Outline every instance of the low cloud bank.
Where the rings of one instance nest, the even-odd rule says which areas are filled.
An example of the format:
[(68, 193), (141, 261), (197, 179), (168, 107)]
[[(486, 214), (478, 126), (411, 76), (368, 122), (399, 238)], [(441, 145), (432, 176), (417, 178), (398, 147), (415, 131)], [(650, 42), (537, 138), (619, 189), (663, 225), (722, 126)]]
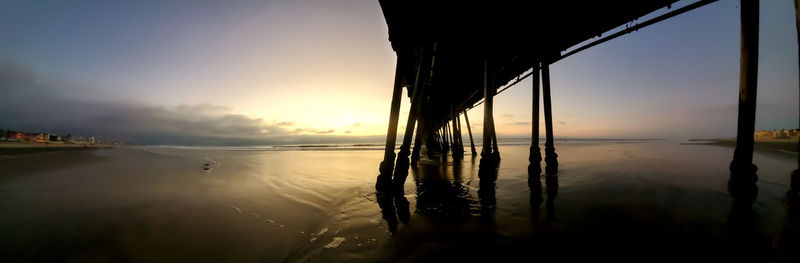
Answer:
[[(292, 128), (292, 121), (272, 122), (235, 113), (231, 107), (209, 104), (166, 106), (156, 106), (108, 103), (93, 101), (82, 101), (61, 96), (55, 84), (43, 85), (35, 73), (16, 64), (0, 62), (0, 124), (0, 128), (28, 131), (54, 132), (60, 134), (91, 135), (110, 140), (128, 141), (141, 144), (198, 145), (256, 145), (355, 142), (367, 142), (382, 141), (382, 136), (353, 137), (329, 135), (333, 130), (320, 130)], [(319, 135), (306, 135), (301, 133), (313, 133)]]

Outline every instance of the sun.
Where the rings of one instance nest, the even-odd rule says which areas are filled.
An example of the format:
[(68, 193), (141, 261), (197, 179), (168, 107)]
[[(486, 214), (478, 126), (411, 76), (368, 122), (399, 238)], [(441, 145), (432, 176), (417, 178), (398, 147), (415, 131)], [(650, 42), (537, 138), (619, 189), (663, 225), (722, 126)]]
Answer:
[(341, 113), (337, 114), (330, 120), (330, 124), (332, 127), (342, 129), (342, 128), (355, 127), (359, 126), (364, 119), (362, 115), (357, 113), (350, 112)]

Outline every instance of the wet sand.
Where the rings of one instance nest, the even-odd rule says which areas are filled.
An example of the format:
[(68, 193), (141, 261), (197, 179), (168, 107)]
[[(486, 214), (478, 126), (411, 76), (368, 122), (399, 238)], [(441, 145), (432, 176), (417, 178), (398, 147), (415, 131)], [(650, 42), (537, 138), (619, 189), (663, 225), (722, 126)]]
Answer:
[(0, 142), (0, 159), (4, 159), (24, 157), (31, 155), (74, 150), (83, 150), (106, 149), (114, 147), (109, 145), (92, 145), (70, 144), (58, 144), (30, 143), (8, 142)]
[[(794, 140), (756, 140), (754, 143), (754, 148), (761, 150), (768, 151), (779, 151), (787, 153), (798, 153), (798, 141)], [(696, 139), (681, 144), (690, 145), (709, 145), (729, 147), (736, 147), (736, 139)]]
[(794, 168), (796, 155), (771, 151), (755, 151), (755, 162), (759, 167), (759, 197), (751, 209), (735, 210), (726, 190), (732, 148), (703, 145), (685, 145), (672, 141), (563, 141), (557, 145), (560, 164), (559, 177), (540, 177), (541, 188), (528, 186), (527, 164), (528, 146), (524, 144), (501, 144), (503, 159), (495, 176), (478, 176), (478, 160), (468, 156), (461, 163), (429, 161), (411, 170), (402, 198), (379, 198), (375, 195), (374, 182), (382, 150), (286, 150), (267, 148), (198, 148), (142, 147), (61, 152), (0, 161), (0, 260), (6, 262), (29, 261), (202, 262), (351, 262), (448, 260), (453, 261), (508, 261), (521, 256), (526, 259), (582, 259), (627, 261), (728, 260), (770, 261), (775, 253), (772, 244), (786, 217), (782, 197), (788, 188), (789, 174)]

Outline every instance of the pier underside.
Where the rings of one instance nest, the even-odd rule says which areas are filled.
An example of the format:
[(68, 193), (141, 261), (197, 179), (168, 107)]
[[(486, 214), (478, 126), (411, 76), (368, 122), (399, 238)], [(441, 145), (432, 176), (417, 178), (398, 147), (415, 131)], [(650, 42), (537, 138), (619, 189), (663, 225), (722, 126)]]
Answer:
[[(609, 40), (714, 2), (716, 0), (700, 0), (675, 8), (671, 7), (677, 0), (638, 1), (634, 0), (573, 2), (563, 1), (535, 1), (520, 3), (510, 1), (448, 2), (379, 0), (388, 27), (390, 43), (398, 58), (384, 160), (381, 164), (376, 186), (379, 195), (401, 191), (410, 166), (420, 159), (421, 145), (426, 145), (429, 153), (451, 153), (455, 162), (463, 158), (462, 117), (466, 124), (472, 152), (476, 153), (467, 110), (481, 104), (484, 108), (480, 167), (482, 174), (495, 175), (500, 156), (493, 116), (493, 96), (526, 77), (533, 78), (532, 121), (529, 175), (529, 187), (540, 186), (541, 160), (546, 162), (545, 175), (558, 176), (558, 162), (554, 143), (549, 66), (563, 58)], [(754, 202), (757, 191), (756, 167), (752, 163), (753, 140), (758, 63), (758, 0), (741, 0), (741, 39), (739, 111), (736, 150), (730, 168), (729, 192), (738, 204), (750, 205)], [(411, 105), (399, 152), (394, 153), (402, 88), (408, 89)], [(539, 145), (539, 104), (540, 90), (543, 104), (546, 140), (543, 159)], [(797, 196), (798, 190), (794, 186), (790, 192)], [(638, 20), (647, 15), (645, 21)]]
[(638, 18), (676, 2), (672, 0), (642, 1), (591, 1), (578, 4), (561, 1), (533, 1), (526, 3), (507, 1), (488, 1), (453, 4), (436, 1), (403, 1), (381, 0), (381, 4), (389, 29), (389, 39), (397, 55), (399, 65), (398, 76), (412, 95), (420, 63), (433, 64), (428, 79), (423, 74), (419, 84), (426, 87), (423, 106), (428, 114), (424, 117), (438, 123), (448, 118), (452, 106), (456, 113), (471, 107), (482, 99), (484, 86), (483, 76), (485, 69), (492, 81), (488, 84), (490, 88), (496, 89), (510, 82), (527, 71), (537, 62), (557, 59), (563, 51), (580, 43), (598, 36), (614, 28), (634, 21)]

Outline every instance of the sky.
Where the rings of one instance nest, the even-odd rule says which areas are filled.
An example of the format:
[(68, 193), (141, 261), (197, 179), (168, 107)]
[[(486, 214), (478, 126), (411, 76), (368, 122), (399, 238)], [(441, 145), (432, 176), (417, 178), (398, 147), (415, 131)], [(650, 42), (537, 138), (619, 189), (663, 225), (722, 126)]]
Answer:
[[(224, 145), (382, 141), (386, 133), (396, 57), (389, 44), (387, 27), (377, 0), (309, 1), (103, 1), (99, 0), (41, 1), (0, 0), (0, 128), (86, 135), (151, 144)], [(601, 44), (551, 65), (551, 78), (555, 137), (560, 138), (726, 138), (735, 136), (739, 70), (739, 1), (723, 0)], [(798, 128), (798, 58), (794, 11), (792, 0), (761, 1), (759, 83), (756, 129)], [(495, 120), (499, 137), (524, 137), (531, 133), (531, 82), (528, 78), (495, 97)], [(404, 95), (400, 125), (401, 133), (408, 113), (408, 99)], [(481, 105), (469, 111), (472, 120), (479, 121), (483, 113)], [(477, 137), (481, 132), (481, 123), (471, 123)], [(682, 1), (672, 9), (692, 2)]]

